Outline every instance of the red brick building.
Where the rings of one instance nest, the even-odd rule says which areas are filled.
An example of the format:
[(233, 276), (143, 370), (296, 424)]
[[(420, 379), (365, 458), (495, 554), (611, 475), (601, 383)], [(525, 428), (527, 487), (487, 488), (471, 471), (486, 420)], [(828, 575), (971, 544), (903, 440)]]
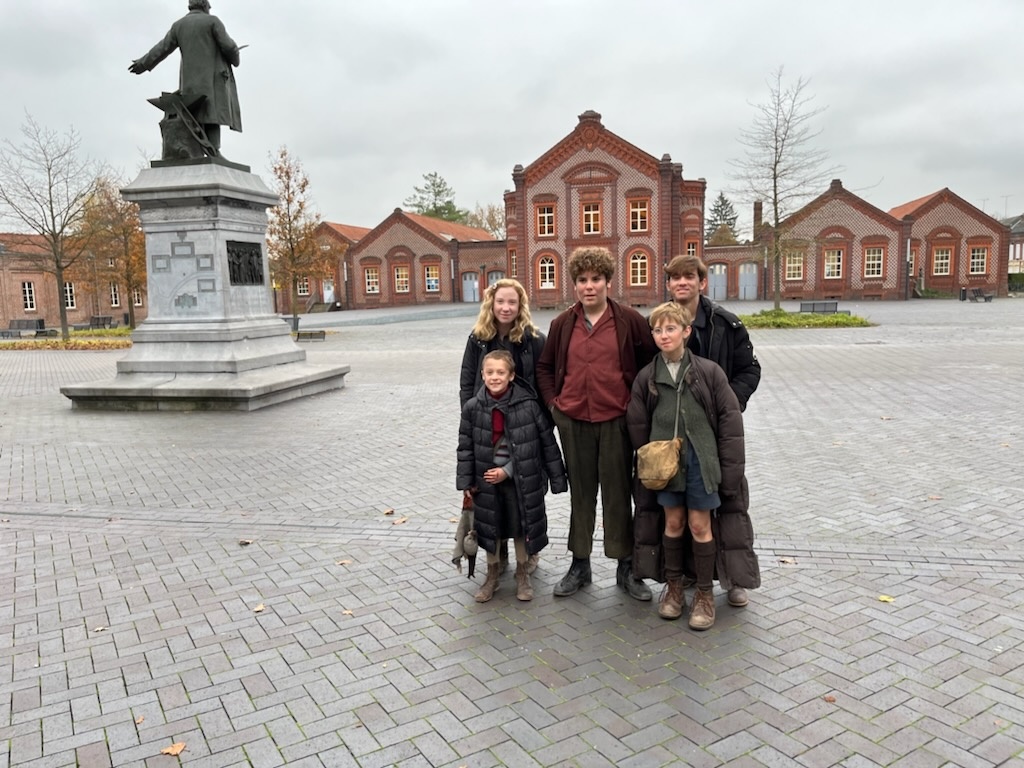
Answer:
[(507, 274), (523, 283), (533, 305), (542, 308), (567, 306), (576, 299), (567, 271), (568, 257), (575, 248), (589, 245), (605, 247), (614, 255), (617, 265), (610, 292), (614, 299), (636, 306), (649, 306), (664, 300), (664, 266), (672, 256), (686, 251), (702, 255), (705, 180), (684, 180), (681, 165), (666, 154), (659, 160), (606, 129), (597, 112), (587, 111), (580, 115), (576, 128), (528, 166), (516, 165), (513, 171), (514, 190), (505, 193)]
[[(36, 235), (9, 234), (0, 233), (0, 327), (7, 328), (11, 319), (43, 319), (47, 328), (60, 328), (60, 301), (65, 303), (69, 325), (87, 324), (93, 315), (110, 316), (116, 324), (125, 324), (130, 301), (133, 305), (136, 325), (147, 317), (146, 291), (138, 290), (131, 294), (122, 286), (107, 279), (96, 278), (87, 282), (68, 279), (59, 292), (53, 273), (44, 269), (50, 262), (49, 250), (44, 240)], [(88, 272), (88, 262), (78, 266)]]
[(468, 301), (478, 302), (482, 286), (505, 275), (505, 243), (496, 240), (485, 230), (396, 209), (393, 213), (359, 239), (344, 255), (342, 270), (347, 277), (344, 283), (346, 294), (352, 299), (347, 306), (354, 309)]
[(909, 268), (920, 288), (958, 295), (961, 288), (981, 288), (984, 292), (1002, 296), (1007, 295), (1010, 228), (962, 199), (947, 188), (894, 208), (888, 213), (909, 225)]

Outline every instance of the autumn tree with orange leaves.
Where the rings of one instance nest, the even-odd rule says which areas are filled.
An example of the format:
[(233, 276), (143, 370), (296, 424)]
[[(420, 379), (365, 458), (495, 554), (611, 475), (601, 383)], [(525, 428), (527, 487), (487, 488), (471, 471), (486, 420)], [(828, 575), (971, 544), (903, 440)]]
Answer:
[(137, 205), (124, 199), (120, 194), (118, 182), (108, 176), (99, 179), (94, 193), (87, 205), (81, 229), (90, 233), (90, 252), (73, 267), (76, 284), (82, 285), (82, 290), (92, 295), (93, 314), (99, 314), (99, 297), (109, 291), (112, 305), (116, 296), (121, 305), (127, 307), (130, 327), (136, 327), (134, 295), (138, 292), (145, 293), (147, 284), (145, 242)]
[[(300, 304), (299, 287), (301, 280), (321, 280), (335, 275), (345, 248), (317, 239), (315, 232), (322, 219), (314, 209), (309, 190), (310, 183), (299, 160), (291, 155), (286, 147), (282, 146), (272, 160), (271, 171), (274, 178), (274, 191), (278, 194), (280, 203), (269, 210), (268, 245), (271, 274), (275, 285), (287, 286), (290, 292), (290, 306), (293, 318), (293, 328), (297, 328), (297, 316), (307, 308)], [(310, 295), (315, 294), (311, 284)]]

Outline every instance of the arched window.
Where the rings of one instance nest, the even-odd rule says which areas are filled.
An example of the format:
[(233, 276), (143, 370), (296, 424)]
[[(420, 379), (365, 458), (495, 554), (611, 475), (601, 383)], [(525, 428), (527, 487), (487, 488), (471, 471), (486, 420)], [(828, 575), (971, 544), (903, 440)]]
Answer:
[(556, 277), (555, 262), (553, 258), (548, 256), (544, 256), (538, 261), (539, 287), (542, 289), (556, 289)]
[(647, 286), (649, 283), (649, 260), (647, 254), (642, 251), (635, 251), (630, 255), (629, 262), (629, 286)]

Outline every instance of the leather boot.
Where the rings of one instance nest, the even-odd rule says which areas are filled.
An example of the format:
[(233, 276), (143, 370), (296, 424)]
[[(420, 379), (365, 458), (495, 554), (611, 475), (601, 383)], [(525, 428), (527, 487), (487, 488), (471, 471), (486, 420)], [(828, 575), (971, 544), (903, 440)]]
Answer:
[(487, 564), (487, 573), (486, 578), (474, 598), (476, 602), (482, 603), (491, 600), (498, 586), (498, 582), (500, 573), (500, 563)]
[(616, 576), (616, 584), (633, 598), (640, 601), (648, 601), (652, 600), (652, 593), (649, 587), (640, 579), (635, 578), (632, 573), (632, 558), (623, 558), (618, 561)]
[(680, 617), (685, 607), (685, 600), (682, 583), (682, 579), (668, 579), (660, 601), (658, 612), (661, 617), (668, 620), (674, 620)]
[(695, 594), (690, 616), (689, 619), (689, 627), (694, 630), (700, 631), (709, 629), (715, 624), (715, 605), (713, 595), (710, 590), (702, 590), (698, 588)]
[(539, 562), (539, 554), (530, 555), (526, 565), (526, 570), (528, 574), (532, 575), (536, 570), (538, 566)]
[(592, 573), (589, 558), (579, 558), (573, 557), (572, 563), (569, 570), (566, 575), (554, 588), (553, 594), (557, 596), (569, 596), (576, 593), (581, 586), (592, 583)]
[(534, 593), (531, 582), (526, 563), (517, 563), (515, 574), (516, 585), (517, 589), (516, 594), (517, 599), (521, 601), (529, 601), (533, 599)]

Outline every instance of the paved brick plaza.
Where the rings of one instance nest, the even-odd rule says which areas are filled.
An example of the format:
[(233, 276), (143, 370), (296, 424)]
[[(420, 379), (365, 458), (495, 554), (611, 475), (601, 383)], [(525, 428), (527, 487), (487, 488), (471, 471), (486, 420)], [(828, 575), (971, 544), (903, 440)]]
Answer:
[[(959, 766), (1024, 765), (1024, 417), (1024, 300), (980, 304), (945, 301), (845, 305), (881, 324), (869, 329), (752, 332), (765, 375), (747, 413), (748, 471), (764, 583), (745, 610), (730, 609), (718, 592), (719, 623), (699, 636), (615, 590), (613, 563), (595, 559), (595, 583), (574, 597), (555, 599), (550, 590), (566, 568), (567, 496), (549, 497), (552, 545), (543, 554), (533, 604), (516, 602), (510, 573), (491, 604), (472, 602), (476, 584), (457, 574), (448, 559), (460, 496), (453, 488), (458, 366), (472, 317), (435, 317), (391, 324), (341, 325), (308, 352), (352, 364), (346, 389), (252, 413), (130, 414), (73, 411), (60, 385), (111, 377), (120, 353), (3, 352), (0, 360), (0, 766), (468, 766)], [(175, 741), (187, 744), (179, 758), (160, 754)], [(351, 323), (359, 315), (321, 317), (320, 322)]]

